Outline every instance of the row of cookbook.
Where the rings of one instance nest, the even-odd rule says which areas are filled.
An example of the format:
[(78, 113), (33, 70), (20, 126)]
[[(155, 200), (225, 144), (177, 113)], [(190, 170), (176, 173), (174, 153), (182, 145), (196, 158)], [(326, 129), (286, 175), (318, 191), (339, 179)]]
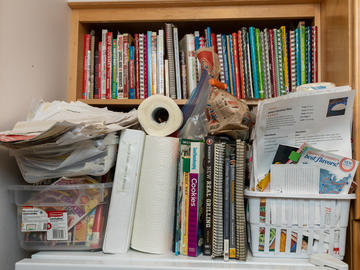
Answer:
[(201, 76), (201, 66), (196, 57), (196, 51), (202, 48), (212, 47), (219, 57), (220, 69), (220, 80), (228, 85), (226, 90), (238, 98), (271, 98), (295, 91), (296, 87), (303, 84), (317, 82), (318, 78), (318, 31), (317, 26), (305, 26), (305, 21), (300, 21), (296, 29), (286, 29), (285, 25), (277, 29), (261, 29), (254, 27), (243, 27), (237, 31), (230, 34), (214, 34), (208, 26), (204, 31), (204, 35), (200, 35), (200, 31), (186, 34), (180, 39), (178, 28), (173, 24), (165, 23), (164, 29), (133, 34), (128, 33), (112, 32), (104, 28), (99, 34), (93, 30), (84, 36), (82, 99), (121, 99), (126, 98), (133, 99), (144, 98), (156, 94), (162, 94), (175, 99), (188, 99), (196, 86)]

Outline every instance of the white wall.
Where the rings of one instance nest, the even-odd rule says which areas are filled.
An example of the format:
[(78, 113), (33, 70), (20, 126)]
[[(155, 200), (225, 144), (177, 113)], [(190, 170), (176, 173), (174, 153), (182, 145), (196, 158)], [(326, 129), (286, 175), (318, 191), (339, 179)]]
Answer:
[[(49, 101), (57, 99), (67, 100), (67, 93), (71, 14), (66, 0), (0, 0), (0, 57), (1, 61), (0, 74), (0, 131), (11, 129), (16, 122), (25, 119), (30, 107), (32, 100), (43, 99)], [(5, 270), (14, 269), (14, 263), (26, 255), (19, 247), (16, 232), (15, 207), (8, 201), (7, 185), (21, 182), (21, 176), (14, 160), (8, 154), (6, 150), (0, 149), (0, 269)]]

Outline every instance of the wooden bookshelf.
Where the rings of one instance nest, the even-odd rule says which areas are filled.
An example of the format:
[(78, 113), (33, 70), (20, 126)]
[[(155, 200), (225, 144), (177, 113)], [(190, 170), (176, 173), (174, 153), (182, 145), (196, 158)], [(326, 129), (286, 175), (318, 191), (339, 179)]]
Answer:
[[(268, 25), (277, 27), (283, 24), (288, 25), (300, 20), (305, 20), (319, 27), (319, 56), (319, 81), (326, 81), (333, 82), (337, 85), (350, 85), (355, 88), (360, 88), (360, 53), (359, 49), (360, 39), (359, 1), (349, 0), (209, 0), (149, 0), (97, 1), (90, 0), (86, 1), (70, 0), (68, 4), (72, 10), (68, 99), (70, 101), (80, 100), (94, 106), (107, 106), (118, 107), (119, 109), (137, 107), (142, 100), (81, 100), (83, 49), (83, 35), (94, 28), (99, 29), (106, 27), (132, 33), (158, 29), (166, 22), (173, 22), (178, 26), (180, 38), (184, 33), (203, 29), (208, 25), (216, 32), (224, 32), (228, 33), (242, 26), (248, 26), (252, 25), (260, 27)], [(350, 269), (360, 269), (360, 258), (357, 253), (360, 246), (360, 200), (357, 199), (351, 212), (350, 229), (347, 257), (352, 257), (346, 261), (350, 264)], [(360, 95), (356, 95), (354, 109), (353, 136), (354, 158), (360, 161), (360, 119), (359, 115), (360, 101)], [(255, 106), (259, 100), (247, 100), (247, 104)], [(179, 106), (184, 105), (187, 100), (175, 100)], [(357, 191), (358, 198), (360, 195), (360, 187)], [(358, 183), (360, 173), (356, 177)]]

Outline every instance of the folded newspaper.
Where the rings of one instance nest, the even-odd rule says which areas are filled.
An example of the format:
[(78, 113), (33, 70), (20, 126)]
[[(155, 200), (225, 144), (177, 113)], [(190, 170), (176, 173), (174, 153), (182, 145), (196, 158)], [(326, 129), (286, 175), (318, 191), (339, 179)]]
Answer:
[(138, 124), (137, 111), (133, 110), (127, 113), (110, 111), (105, 108), (96, 108), (81, 102), (71, 102), (55, 101), (51, 103), (40, 101), (28, 115), (28, 120), (16, 123), (12, 130), (0, 132), (0, 146), (7, 147), (16, 159), (25, 181), (32, 183), (36, 183), (46, 179), (64, 176), (91, 175), (99, 176), (107, 173), (114, 164), (116, 157), (118, 138), (115, 132)]

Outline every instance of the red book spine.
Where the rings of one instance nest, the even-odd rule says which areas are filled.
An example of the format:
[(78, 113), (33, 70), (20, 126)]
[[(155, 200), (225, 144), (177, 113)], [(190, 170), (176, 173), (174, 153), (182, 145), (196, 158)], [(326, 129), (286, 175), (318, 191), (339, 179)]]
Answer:
[(211, 33), (211, 43), (214, 48), (214, 52), (217, 53), (217, 46), (216, 37), (215, 33)]
[(243, 60), (242, 43), (242, 39), (241, 32), (242, 31), (238, 30), (238, 34), (237, 38), (238, 38), (237, 42), (238, 50), (238, 57), (239, 69), (240, 77), (239, 75), (240, 89), (240, 97), (243, 99), (245, 99), (245, 86), (244, 77)]
[(239, 100), (241, 97), (241, 93), (240, 78), (239, 65), (238, 46), (237, 35), (236, 33), (232, 33), (232, 39), (233, 57), (234, 68), (235, 82), (235, 86), (236, 96)]
[(272, 71), (272, 72), (273, 92), (274, 93), (272, 93), (274, 97), (277, 97), (277, 82), (276, 77), (275, 60), (275, 51), (274, 42), (273, 29), (269, 29), (270, 50), (270, 59)]
[(88, 98), (87, 94), (88, 90), (87, 87), (88, 83), (86, 82), (91, 78), (88, 78), (88, 61), (89, 61), (88, 57), (90, 48), (90, 44), (91, 36), (90, 34), (85, 34), (84, 37), (84, 42), (83, 61), (83, 76), (82, 93), (82, 97), (83, 99), (87, 99)]
[(146, 33), (144, 36), (144, 90), (145, 98), (149, 97), (148, 96), (148, 42), (147, 40), (148, 36)]
[(106, 37), (106, 99), (111, 99), (112, 97), (112, 32), (107, 32)]
[(97, 73), (98, 78), (97, 83), (98, 81), (98, 89), (97, 96), (93, 97), (96, 99), (100, 99), (101, 97), (101, 54), (102, 48), (102, 44), (101, 40), (98, 44), (98, 75)]
[(140, 98), (140, 80), (139, 63), (139, 34), (135, 34), (135, 74), (136, 78), (135, 89), (135, 98), (138, 99)]
[(124, 34), (123, 39), (123, 81), (123, 86), (124, 98), (128, 98), (129, 88), (129, 34)]
[(205, 39), (202, 35), (199, 39), (199, 42), (200, 48), (203, 48), (205, 43)]
[(313, 64), (312, 62), (313, 67), (312, 69), (313, 71), (312, 77), (313, 75), (312, 81), (315, 82), (313, 83), (318, 82), (318, 31), (317, 26), (313, 26), (312, 29), (312, 40), (313, 38), (312, 47), (312, 54)]

